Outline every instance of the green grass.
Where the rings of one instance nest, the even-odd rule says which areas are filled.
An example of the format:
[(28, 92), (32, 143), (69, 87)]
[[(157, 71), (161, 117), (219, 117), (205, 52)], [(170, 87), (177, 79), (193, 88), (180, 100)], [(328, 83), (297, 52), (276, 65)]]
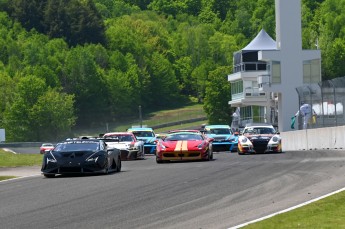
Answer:
[[(147, 115), (143, 118), (142, 123), (142, 125), (150, 127), (153, 126), (161, 125), (162, 124), (175, 122), (197, 118), (205, 117), (206, 115), (204, 111), (203, 110), (203, 105), (199, 104), (195, 105), (192, 105), (177, 109), (171, 110), (164, 110), (156, 112), (151, 113)], [(134, 125), (138, 126), (140, 125), (140, 121), (139, 119), (120, 125), (116, 126), (115, 130), (118, 131), (124, 131), (130, 127)]]
[(28, 166), (41, 165), (43, 156), (40, 154), (14, 154), (10, 152), (5, 152), (7, 151), (0, 150), (0, 167), (9, 167)]
[[(182, 121), (191, 119), (198, 118), (206, 117), (206, 113), (204, 112), (202, 104), (195, 104), (187, 106), (177, 109), (165, 110), (150, 113), (143, 115), (142, 123), (141, 124), (139, 118), (139, 113), (137, 119), (135, 118), (131, 120), (104, 124), (103, 126), (98, 126), (94, 128), (90, 129), (91, 128), (83, 129), (77, 129), (73, 131), (75, 137), (80, 136), (98, 136), (98, 134), (107, 132), (124, 131), (133, 126), (140, 126), (140, 124), (148, 127), (152, 127), (163, 124)], [(175, 127), (167, 128), (170, 129), (176, 129), (176, 125)], [(162, 129), (167, 129), (166, 127)]]
[(314, 229), (330, 229), (345, 228), (345, 192), (341, 192), (310, 204), (286, 213), (280, 214), (271, 218), (249, 225), (242, 228), (249, 229), (291, 229), (299, 228)]
[[(44, 157), (40, 154), (15, 154), (0, 149), (0, 168), (3, 167), (13, 167), (26, 166), (30, 166), (41, 165), (42, 163), (42, 157)], [(3, 180), (12, 179), (10, 178), (15, 178), (15, 176), (0, 176), (0, 181)]]
[(200, 121), (191, 123), (183, 124), (172, 126), (162, 128), (158, 128), (154, 129), (154, 132), (157, 133), (168, 132), (166, 131), (177, 129), (188, 129), (192, 128), (201, 127), (201, 125), (206, 123), (208, 121), (206, 120), (202, 121)]
[(17, 178), (14, 176), (0, 176), (0, 181), (5, 180), (12, 179), (13, 178)]

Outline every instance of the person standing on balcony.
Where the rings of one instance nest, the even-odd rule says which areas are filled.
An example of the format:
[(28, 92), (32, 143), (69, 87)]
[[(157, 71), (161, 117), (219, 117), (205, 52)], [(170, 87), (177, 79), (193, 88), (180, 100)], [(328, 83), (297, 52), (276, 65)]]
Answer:
[(312, 109), (311, 105), (306, 103), (302, 102), (300, 107), (298, 111), (296, 112), (295, 117), (299, 116), (300, 115), (303, 119), (303, 129), (307, 129), (307, 128), (308, 123), (314, 114), (316, 117), (316, 113), (314, 109)]

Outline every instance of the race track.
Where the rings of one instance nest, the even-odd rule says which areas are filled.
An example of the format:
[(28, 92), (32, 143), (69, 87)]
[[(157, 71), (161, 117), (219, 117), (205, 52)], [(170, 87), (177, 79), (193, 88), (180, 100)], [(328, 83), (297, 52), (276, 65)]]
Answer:
[(191, 228), (196, 229), (205, 228), (228, 228), (290, 207), (315, 198), (336, 190), (345, 187), (345, 151), (315, 151), (287, 152), (282, 154), (250, 155), (239, 156), (235, 153), (214, 153), (215, 160), (208, 162), (185, 162), (161, 164), (156, 164), (153, 155), (142, 161), (123, 161), (123, 172), (108, 175), (88, 176), (65, 176), (49, 179), (39, 176), (0, 182), (0, 219), (2, 228), (117, 228), (122, 229), (145, 228)]

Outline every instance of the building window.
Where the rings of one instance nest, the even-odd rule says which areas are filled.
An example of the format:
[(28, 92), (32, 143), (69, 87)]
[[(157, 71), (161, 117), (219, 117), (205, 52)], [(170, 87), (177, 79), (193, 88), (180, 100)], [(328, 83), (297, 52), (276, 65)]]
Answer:
[(237, 81), (231, 82), (231, 95), (242, 94), (243, 92), (243, 82), (244, 81), (241, 80)]
[(272, 84), (276, 84), (281, 83), (281, 66), (279, 61), (272, 61), (271, 64), (271, 72), (272, 80), (271, 82)]
[(315, 59), (313, 60), (303, 61), (303, 83), (308, 84), (321, 82), (321, 72), (320, 59)]

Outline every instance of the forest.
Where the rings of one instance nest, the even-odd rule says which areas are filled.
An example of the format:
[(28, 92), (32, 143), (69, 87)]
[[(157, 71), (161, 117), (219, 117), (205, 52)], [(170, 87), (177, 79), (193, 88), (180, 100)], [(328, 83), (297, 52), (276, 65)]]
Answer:
[[(274, 0), (0, 0), (0, 128), (6, 130), (6, 140), (11, 141), (32, 141), (55, 140), (64, 136), (76, 126), (90, 127), (104, 123), (124, 120), (137, 115), (139, 105), (147, 112), (182, 106), (192, 102), (203, 104), (209, 123), (230, 123), (232, 110), (228, 105), (230, 98), (230, 85), (227, 81), (227, 75), (232, 73), (233, 53), (242, 49), (263, 29), (275, 40), (275, 23)], [(303, 49), (321, 49), (322, 57), (322, 80), (343, 76), (345, 68), (345, 0), (302, 0), (302, 29)]]

